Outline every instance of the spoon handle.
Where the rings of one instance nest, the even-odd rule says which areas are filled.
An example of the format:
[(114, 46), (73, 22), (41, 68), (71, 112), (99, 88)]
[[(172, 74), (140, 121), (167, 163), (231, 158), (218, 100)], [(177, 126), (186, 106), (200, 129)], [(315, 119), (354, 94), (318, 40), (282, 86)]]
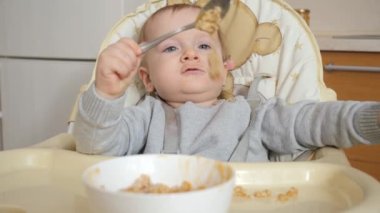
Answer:
[(145, 42), (143, 42), (139, 45), (142, 51), (143, 54), (160, 43), (165, 40), (181, 32), (191, 29), (195, 27), (195, 23), (191, 23), (191, 24), (186, 25), (175, 30), (171, 32), (165, 34), (153, 40)]

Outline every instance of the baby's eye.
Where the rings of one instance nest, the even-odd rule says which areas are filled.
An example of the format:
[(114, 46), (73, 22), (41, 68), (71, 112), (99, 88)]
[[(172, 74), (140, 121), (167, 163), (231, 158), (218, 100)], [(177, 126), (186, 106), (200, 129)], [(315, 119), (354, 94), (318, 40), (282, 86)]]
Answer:
[(206, 49), (204, 50), (211, 49), (211, 46), (209, 44), (203, 43), (205, 44), (200, 44), (199, 47), (201, 49)]
[(172, 52), (178, 49), (178, 48), (174, 46), (170, 46), (166, 48), (162, 51), (165, 52)]

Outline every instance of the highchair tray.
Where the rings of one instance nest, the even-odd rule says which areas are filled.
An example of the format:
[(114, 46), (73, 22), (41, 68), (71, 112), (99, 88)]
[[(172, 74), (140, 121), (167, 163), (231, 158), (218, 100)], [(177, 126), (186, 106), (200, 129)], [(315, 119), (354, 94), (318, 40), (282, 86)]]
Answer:
[[(380, 184), (375, 179), (364, 173), (351, 167), (314, 162), (293, 162), (291, 163), (231, 163), (237, 174), (236, 186), (234, 196), (231, 206), (231, 213), (258, 211), (262, 212), (327, 212), (345, 211), (352, 212), (372, 212), (380, 210)], [(93, 164), (109, 158), (104, 156), (89, 156), (66, 150), (29, 148), (5, 151), (0, 152), (0, 213), (48, 213), (52, 212), (59, 213), (85, 213), (90, 212), (81, 176), (84, 169)]]

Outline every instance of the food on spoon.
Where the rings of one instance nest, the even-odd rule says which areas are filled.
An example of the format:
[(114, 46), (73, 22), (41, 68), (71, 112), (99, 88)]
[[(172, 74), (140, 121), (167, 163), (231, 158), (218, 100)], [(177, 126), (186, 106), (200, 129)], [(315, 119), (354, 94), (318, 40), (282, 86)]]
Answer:
[(218, 6), (215, 7), (215, 8), (204, 11), (199, 15), (196, 21), (196, 25), (195, 27), (200, 30), (208, 32), (209, 34), (213, 34), (215, 32), (219, 29), (219, 25), (222, 19), (221, 16), (222, 9)]

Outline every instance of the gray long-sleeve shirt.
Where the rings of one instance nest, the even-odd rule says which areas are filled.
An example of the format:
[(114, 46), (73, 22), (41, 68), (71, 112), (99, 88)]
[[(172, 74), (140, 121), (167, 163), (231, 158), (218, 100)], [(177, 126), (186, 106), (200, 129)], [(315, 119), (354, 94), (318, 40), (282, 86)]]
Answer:
[(136, 106), (124, 108), (124, 97), (113, 101), (104, 100), (96, 94), (94, 86), (84, 93), (79, 102), (79, 112), (74, 130), (74, 136), (76, 140), (77, 151), (90, 154), (100, 154), (117, 156), (144, 153), (161, 153), (168, 150), (183, 154), (199, 155), (225, 161), (266, 161), (276, 158), (277, 155), (294, 154), (328, 145), (340, 147), (347, 147), (358, 144), (380, 143), (380, 130), (378, 122), (378, 117), (380, 113), (380, 104), (372, 102), (319, 102), (303, 101), (295, 104), (289, 105), (276, 98), (271, 99), (255, 107), (251, 107), (249, 102), (240, 96), (231, 102), (222, 100), (210, 107), (202, 107), (189, 102), (176, 109), (172, 108), (159, 99), (148, 96)]

